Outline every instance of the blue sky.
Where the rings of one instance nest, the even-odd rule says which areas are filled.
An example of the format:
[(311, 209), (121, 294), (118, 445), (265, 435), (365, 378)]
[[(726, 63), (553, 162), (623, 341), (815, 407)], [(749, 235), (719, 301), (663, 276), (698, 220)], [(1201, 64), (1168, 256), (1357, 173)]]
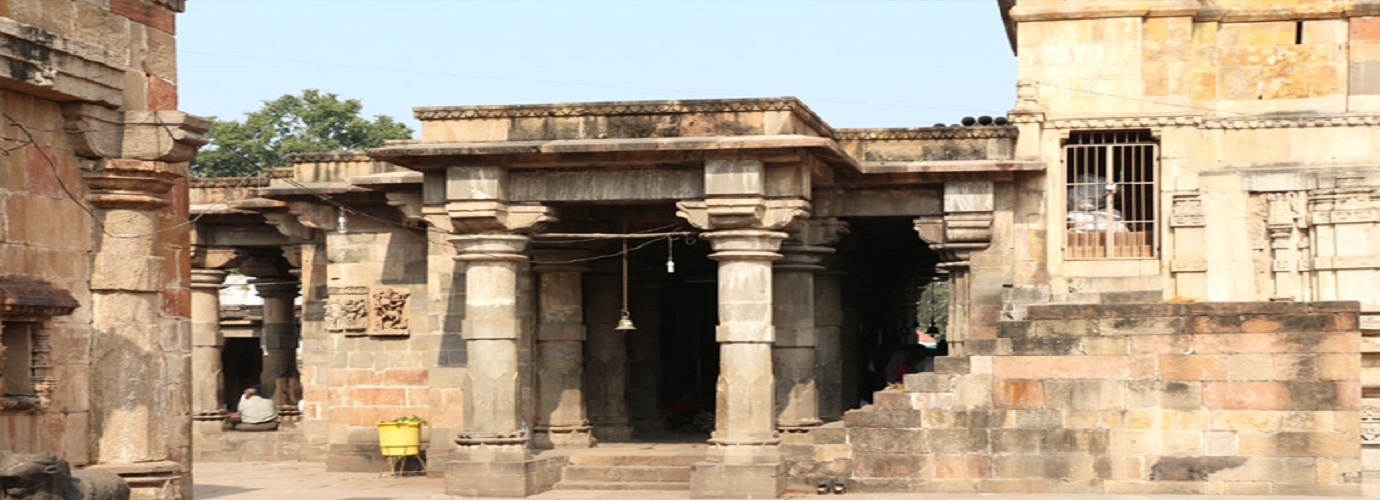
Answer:
[(410, 108), (422, 106), (663, 99), (798, 96), (834, 127), (905, 127), (957, 122), (962, 116), (1003, 115), (1014, 101), (1015, 65), (994, 0), (621, 0), (192, 0), (179, 20), (181, 110), (233, 119), (281, 95), (312, 87), (364, 101), (367, 114), (388, 114), (416, 126)]

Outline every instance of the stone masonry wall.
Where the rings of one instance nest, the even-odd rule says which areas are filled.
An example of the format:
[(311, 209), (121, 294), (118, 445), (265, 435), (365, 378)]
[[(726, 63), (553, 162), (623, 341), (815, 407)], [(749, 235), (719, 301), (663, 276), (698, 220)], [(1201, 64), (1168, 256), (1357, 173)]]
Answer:
[(1358, 304), (1351, 302), (1285, 303), (1243, 303), (1088, 305), (1045, 305), (1028, 307), (1028, 320), (1001, 322), (997, 339), (969, 339), (970, 358), (941, 358), (937, 372), (908, 375), (904, 391), (880, 391), (871, 407), (845, 414), (852, 452), (852, 479), (855, 491), (1050, 492), (1087, 493), (1360, 495), (1360, 374)]

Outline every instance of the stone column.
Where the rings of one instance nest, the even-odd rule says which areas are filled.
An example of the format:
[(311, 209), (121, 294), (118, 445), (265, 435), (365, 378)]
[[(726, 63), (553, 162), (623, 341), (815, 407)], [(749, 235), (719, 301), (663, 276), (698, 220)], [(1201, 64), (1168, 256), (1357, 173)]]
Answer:
[(607, 442), (625, 442), (632, 439), (632, 427), (627, 404), (628, 368), (627, 333), (616, 329), (622, 307), (621, 296), (621, 276), (617, 274), (594, 274), (589, 277), (589, 334), (585, 352), (588, 370), (585, 383), (590, 419), (600, 440)]
[[(596, 443), (586, 412), (582, 386), (584, 358), (583, 353), (585, 337), (584, 310), (581, 275), (588, 267), (571, 264), (546, 264), (533, 267), (538, 277), (537, 371), (540, 375), (538, 382), (537, 418), (532, 447), (537, 448), (590, 448)], [(565, 262), (580, 257), (570, 252), (542, 252), (542, 261)]]
[(773, 314), (772, 262), (782, 257), (777, 251), (786, 233), (760, 230), (725, 230), (702, 234), (715, 252), (708, 257), (718, 262), (719, 323), (715, 335), (720, 345), (720, 374), (717, 382), (716, 427), (711, 438), (710, 463), (696, 464), (692, 470), (692, 490), (708, 496), (775, 497), (783, 491), (785, 479), (775, 422), (772, 347), (775, 337)]
[(772, 364), (775, 374), (777, 426), (784, 432), (805, 432), (822, 423), (819, 415), (815, 352), (816, 340), (814, 308), (815, 304), (814, 274), (824, 269), (820, 264), (825, 255), (833, 252), (831, 248), (807, 245), (807, 238), (801, 238), (801, 229), (793, 228), (792, 238), (781, 248), (782, 259), (776, 262), (772, 269), (773, 320), (776, 336), (772, 352)]
[[(641, 281), (634, 286), (632, 294), (639, 299), (630, 304), (632, 317), (638, 329), (627, 336), (629, 379), (627, 393), (629, 411), (635, 435), (652, 435), (664, 432), (665, 401), (660, 393), (662, 367), (660, 347), (661, 321), (659, 292), (664, 284)], [(673, 398), (677, 395), (663, 395), (667, 398)], [(648, 275), (639, 272), (639, 277)]]
[[(706, 462), (694, 464), (691, 471), (691, 495), (697, 498), (775, 498), (785, 490), (786, 475), (776, 428), (772, 351), (774, 341), (772, 262), (782, 258), (777, 252), (787, 235), (777, 231), (808, 215), (809, 162), (771, 167), (758, 160), (712, 159), (704, 163), (706, 199), (677, 202), (678, 215), (707, 232), (702, 234), (714, 251), (709, 258), (718, 262), (718, 293), (719, 311), (716, 338), (720, 345), (720, 364), (716, 402), (716, 424)], [(768, 198), (769, 170), (775, 180), (795, 179), (800, 182), (777, 182), (772, 198)]]
[[(521, 428), (520, 414), (517, 342), (521, 329), (517, 303), (518, 273), (528, 260), (525, 254), (530, 239), (525, 236), (506, 234), (459, 235), (451, 239), (459, 253), (455, 260), (465, 263), (465, 318), (462, 325), (468, 356), (468, 368), (465, 383), (464, 424), (456, 441), (459, 446), (447, 468), (446, 494), (486, 497), (493, 496), (523, 497), (532, 492), (527, 481), (529, 471), (522, 465), (531, 461), (528, 438)], [(515, 468), (505, 463), (519, 463)]]
[(298, 344), (298, 331), (296, 322), (294, 300), (298, 294), (298, 283), (284, 281), (292, 278), (263, 278), (264, 284), (254, 283), (258, 294), (264, 301), (262, 331), (265, 354), (260, 379), (263, 396), (273, 399), (278, 406), (296, 405), (296, 396), (278, 390), (278, 383), (282, 378), (297, 377), (296, 351)]
[(825, 270), (814, 275), (814, 313), (816, 342), (815, 347), (815, 365), (818, 389), (819, 413), (821, 420), (828, 422), (836, 421), (842, 418), (844, 406), (843, 391), (845, 377), (843, 358), (843, 320), (842, 293), (839, 273)]
[(226, 415), (224, 387), (224, 376), (221, 359), (223, 344), (223, 339), (220, 329), (219, 293), (227, 272), (215, 269), (193, 269), (191, 273), (192, 365), (193, 421), (222, 421)]

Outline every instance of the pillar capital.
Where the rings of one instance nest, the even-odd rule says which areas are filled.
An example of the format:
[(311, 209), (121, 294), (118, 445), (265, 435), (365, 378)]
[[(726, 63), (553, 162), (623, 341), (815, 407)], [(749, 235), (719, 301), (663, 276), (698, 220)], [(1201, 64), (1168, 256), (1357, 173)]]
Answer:
[(172, 202), (170, 191), (177, 180), (186, 176), (188, 166), (184, 163), (171, 163), (147, 160), (117, 159), (101, 159), (93, 169), (82, 171), (88, 187), (86, 201), (99, 208), (106, 209), (121, 209), (150, 211), (169, 206)]
[(715, 253), (708, 255), (710, 259), (718, 261), (734, 261), (747, 260), (774, 261), (782, 258), (781, 254), (777, 253), (788, 234), (782, 232), (751, 229), (739, 229), (737, 230), (725, 230), (703, 233), (700, 238), (709, 241)]
[(455, 246), (459, 254), (454, 258), (459, 261), (474, 262), (525, 261), (529, 259), (526, 254), (531, 242), (529, 236), (514, 234), (468, 234), (451, 237), (449, 241)]
[(249, 283), (255, 286), (258, 296), (266, 299), (275, 298), (284, 298), (291, 299), (299, 295), (299, 284), (295, 282), (284, 282), (282, 278), (258, 278)]
[(190, 287), (195, 290), (208, 291), (217, 291), (223, 283), (228, 273), (218, 269), (192, 269)]

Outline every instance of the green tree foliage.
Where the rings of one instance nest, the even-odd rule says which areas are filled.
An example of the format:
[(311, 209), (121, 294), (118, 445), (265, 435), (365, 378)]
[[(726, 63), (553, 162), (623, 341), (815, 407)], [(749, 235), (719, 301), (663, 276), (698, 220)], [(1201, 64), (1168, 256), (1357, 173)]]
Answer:
[(385, 140), (410, 138), (413, 132), (410, 128), (388, 116), (378, 115), (372, 121), (361, 117), (362, 103), (356, 99), (342, 100), (335, 94), (309, 89), (298, 95), (286, 95), (264, 103), (263, 108), (246, 114), (243, 121), (215, 120), (208, 134), (210, 141), (190, 164), (194, 176), (205, 177), (251, 176), (263, 169), (288, 165), (287, 156), (293, 154), (357, 150), (381, 146)]

